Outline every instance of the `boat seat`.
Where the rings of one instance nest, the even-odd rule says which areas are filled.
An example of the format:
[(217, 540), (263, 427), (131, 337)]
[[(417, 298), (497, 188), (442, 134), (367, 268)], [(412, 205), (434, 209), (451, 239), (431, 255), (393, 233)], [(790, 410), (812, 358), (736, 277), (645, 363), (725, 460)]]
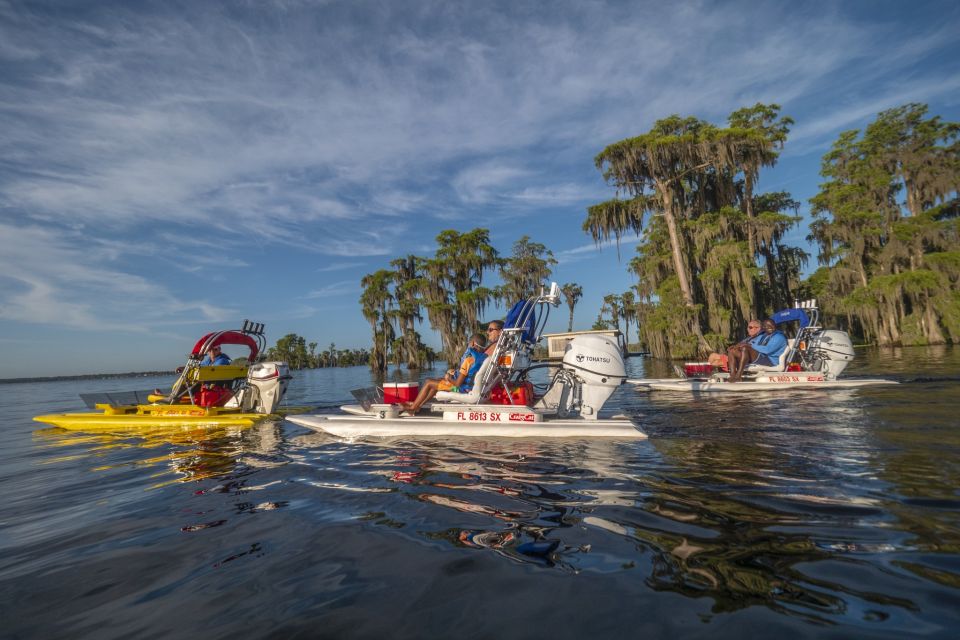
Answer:
[(767, 366), (756, 364), (751, 364), (746, 367), (745, 372), (780, 372), (786, 370), (787, 362), (787, 358), (789, 354), (793, 353), (794, 339), (788, 339), (786, 347), (779, 357), (779, 361), (773, 365)]
[(493, 365), (495, 357), (487, 357), (484, 361), (474, 377), (474, 385), (471, 391), (465, 393), (448, 391), (438, 391), (435, 397), (436, 400), (464, 404), (478, 404), (481, 399), (487, 396), (494, 385), (494, 383), (499, 376), (497, 368)]
[(230, 381), (240, 378), (246, 378), (249, 368), (245, 365), (231, 365), (202, 365), (191, 371), (189, 377), (189, 382), (201, 382)]

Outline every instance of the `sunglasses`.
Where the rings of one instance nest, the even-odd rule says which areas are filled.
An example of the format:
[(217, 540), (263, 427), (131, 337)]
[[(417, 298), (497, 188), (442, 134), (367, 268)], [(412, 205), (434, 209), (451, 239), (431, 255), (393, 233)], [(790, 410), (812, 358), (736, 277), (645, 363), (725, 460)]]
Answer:
[(495, 331), (500, 331), (500, 329), (493, 327), (488, 327), (486, 331), (488, 332)]

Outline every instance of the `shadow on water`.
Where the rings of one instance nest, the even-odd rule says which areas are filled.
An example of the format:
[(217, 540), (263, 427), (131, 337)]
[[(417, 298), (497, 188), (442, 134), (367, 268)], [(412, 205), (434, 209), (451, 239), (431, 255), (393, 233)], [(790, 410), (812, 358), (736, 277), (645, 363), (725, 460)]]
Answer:
[[(945, 350), (864, 353), (849, 373), (921, 380), (885, 388), (711, 397), (617, 390), (611, 408), (632, 415), (651, 438), (638, 442), (447, 439), (435, 441), (345, 441), (274, 421), (246, 429), (193, 430), (144, 434), (87, 435), (46, 428), (31, 431), (30, 442), (11, 441), (23, 480), (7, 467), (5, 489), (11, 522), (0, 565), (0, 593), (19, 614), (12, 634), (83, 637), (109, 620), (115, 636), (217, 628), (220, 634), (297, 635), (321, 628), (331, 635), (413, 637), (459, 633), (515, 636), (518, 622), (535, 616), (540, 635), (639, 631), (727, 637), (748, 631), (801, 633), (834, 631), (837, 637), (918, 634), (950, 636), (960, 578), (960, 436), (957, 432), (959, 353)], [(368, 371), (303, 374), (291, 392), (292, 405), (323, 400), (327, 412), (370, 379)], [(631, 359), (631, 376), (668, 375), (655, 360)], [(42, 603), (58, 601), (61, 618), (46, 619)]]

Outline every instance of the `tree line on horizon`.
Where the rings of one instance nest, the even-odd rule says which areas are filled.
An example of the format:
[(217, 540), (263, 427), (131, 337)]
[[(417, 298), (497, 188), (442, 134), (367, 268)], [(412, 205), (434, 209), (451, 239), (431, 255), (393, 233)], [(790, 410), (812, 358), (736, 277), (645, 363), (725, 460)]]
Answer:
[[(293, 369), (355, 366), (368, 363), (369, 357), (369, 351), (365, 349), (337, 349), (335, 343), (330, 343), (329, 347), (322, 351), (317, 351), (318, 343), (314, 342), (307, 343), (305, 338), (294, 333), (290, 333), (278, 339), (275, 345), (266, 350), (265, 356), (266, 360), (286, 362)], [(238, 363), (241, 359), (235, 359), (234, 363)]]
[[(613, 199), (588, 207), (583, 229), (598, 243), (633, 233), (642, 239), (626, 269), (638, 279), (630, 291), (606, 294), (592, 329), (620, 329), (629, 344), (632, 325), (640, 345), (658, 358), (700, 357), (741, 338), (748, 319), (767, 316), (799, 299), (818, 298), (824, 323), (846, 330), (859, 340), (882, 346), (960, 343), (960, 124), (928, 116), (926, 105), (912, 103), (882, 112), (863, 130), (843, 131), (822, 160), (820, 192), (810, 200), (812, 217), (807, 238), (818, 250), (818, 269), (804, 280), (800, 274), (812, 258), (804, 249), (788, 245), (783, 238), (801, 224), (800, 205), (787, 191), (756, 193), (761, 171), (775, 165), (795, 121), (780, 114), (780, 105), (759, 103), (732, 112), (723, 127), (692, 117), (673, 115), (655, 122), (649, 132), (608, 145), (595, 157), (595, 164), (616, 191)], [(436, 237), (437, 249), (431, 257), (407, 255), (362, 278), (361, 308), (372, 332), (372, 349), (357, 351), (350, 361), (384, 372), (390, 363), (419, 369), (438, 358), (455, 363), (491, 303), (512, 303), (537, 293), (556, 263), (551, 250), (525, 236), (513, 243), (511, 255), (504, 257), (491, 245), (487, 228), (468, 231), (444, 230)], [(292, 333), (282, 339), (300, 363), (330, 362)], [(569, 310), (568, 331), (572, 331), (574, 310), (584, 291), (578, 283), (567, 283), (561, 288)], [(439, 353), (424, 344), (415, 327), (426, 320), (442, 339)], [(488, 286), (492, 273), (500, 276), (501, 285)]]

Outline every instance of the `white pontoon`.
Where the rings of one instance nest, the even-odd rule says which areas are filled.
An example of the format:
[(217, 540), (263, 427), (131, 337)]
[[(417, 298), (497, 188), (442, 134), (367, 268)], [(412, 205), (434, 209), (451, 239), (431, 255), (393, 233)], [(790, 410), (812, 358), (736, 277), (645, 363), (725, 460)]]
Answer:
[(530, 371), (551, 365), (532, 363), (533, 348), (540, 339), (551, 307), (560, 304), (559, 286), (553, 282), (549, 291), (518, 304), (512, 309), (493, 354), (485, 360), (476, 374), (472, 391), (468, 393), (438, 392), (434, 402), (423, 407), (417, 416), (402, 415), (398, 404), (382, 402), (382, 390), (362, 390), (354, 393), (362, 404), (342, 406), (343, 413), (287, 416), (287, 420), (310, 429), (343, 437), (371, 436), (380, 437), (468, 436), (491, 437), (597, 437), (627, 439), (646, 438), (644, 434), (625, 416), (600, 416), (601, 409), (611, 395), (626, 379), (624, 360), (616, 343), (602, 336), (582, 336), (571, 341), (560, 365), (541, 398), (522, 391), (532, 388), (527, 378)]
[(797, 321), (800, 325), (796, 337), (788, 340), (787, 347), (781, 355), (779, 361), (770, 366), (752, 364), (747, 367), (741, 380), (734, 383), (729, 381), (729, 373), (720, 371), (702, 375), (690, 375), (678, 368), (679, 378), (643, 379), (630, 379), (626, 381), (642, 390), (697, 392), (750, 392), (764, 390), (855, 388), (870, 386), (897, 384), (897, 381), (875, 378), (857, 378), (839, 379), (840, 375), (854, 357), (854, 350), (849, 335), (843, 331), (823, 328), (818, 325), (819, 313), (815, 299), (796, 303), (794, 308), (777, 312), (772, 317), (778, 324)]

